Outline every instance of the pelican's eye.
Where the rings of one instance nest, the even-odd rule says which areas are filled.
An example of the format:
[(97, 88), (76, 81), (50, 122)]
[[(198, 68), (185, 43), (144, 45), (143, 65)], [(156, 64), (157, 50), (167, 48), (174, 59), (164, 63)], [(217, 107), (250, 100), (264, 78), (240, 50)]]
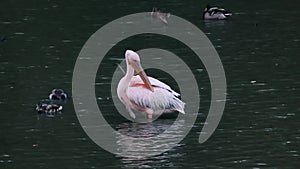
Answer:
[(132, 63), (137, 62), (139, 61), (136, 59), (132, 59), (132, 61), (131, 59)]

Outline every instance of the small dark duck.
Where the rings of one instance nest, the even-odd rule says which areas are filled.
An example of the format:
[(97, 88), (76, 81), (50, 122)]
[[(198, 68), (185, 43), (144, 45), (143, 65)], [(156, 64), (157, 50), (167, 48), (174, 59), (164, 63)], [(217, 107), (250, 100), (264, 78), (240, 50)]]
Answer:
[(63, 106), (58, 104), (53, 103), (41, 102), (37, 104), (36, 107), (37, 112), (40, 114), (52, 115), (52, 116), (56, 114), (61, 113), (62, 109), (63, 111)]
[(61, 89), (53, 89), (49, 96), (49, 99), (46, 99), (42, 100), (37, 104), (36, 105), (36, 111), (40, 114), (45, 114), (48, 116), (53, 116), (62, 112), (63, 108), (63, 104), (67, 103), (65, 101), (67, 98), (67, 94)]
[(160, 20), (165, 24), (169, 24), (168, 23), (167, 19), (170, 17), (170, 13), (165, 13), (161, 12), (158, 8), (154, 7), (152, 10), (151, 15), (152, 17)]
[(222, 8), (216, 7), (212, 7), (209, 5), (208, 4), (204, 10), (203, 15), (203, 19), (206, 20), (222, 20), (227, 19), (230, 15), (231, 17), (232, 13)]
[(53, 89), (50, 95), (49, 94), (49, 98), (50, 100), (63, 101), (67, 99), (67, 94), (61, 89)]

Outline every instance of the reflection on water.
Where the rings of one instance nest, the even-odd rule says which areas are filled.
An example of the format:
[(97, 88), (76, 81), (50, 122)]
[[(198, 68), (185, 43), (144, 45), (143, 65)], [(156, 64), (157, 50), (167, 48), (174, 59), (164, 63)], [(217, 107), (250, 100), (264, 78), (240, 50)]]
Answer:
[(224, 26), (226, 24), (227, 20), (206, 20), (204, 21), (203, 21), (206, 27), (209, 28), (215, 28), (220, 26)]
[(128, 136), (137, 138), (139, 137), (144, 138), (151, 137), (157, 135), (161, 133), (170, 127), (170, 125), (172, 125), (175, 119), (160, 119), (152, 123), (143, 123), (145, 124), (139, 123), (126, 123), (120, 124), (117, 128), (117, 129), (120, 133)]
[(176, 153), (172, 152), (168, 151), (170, 152), (166, 152), (160, 155), (155, 156), (146, 158), (140, 158), (126, 157), (122, 158), (122, 162), (124, 166), (124, 168), (137, 168), (135, 167), (142, 168), (157, 168), (170, 167), (174, 167), (174, 163), (170, 160), (173, 158), (179, 158), (185, 155), (183, 154), (185, 153)]
[[(121, 159), (127, 165), (136, 165), (145, 164), (151, 161), (151, 157), (148, 156), (158, 155), (163, 151), (166, 151), (172, 148), (173, 150), (180, 146), (184, 146), (183, 144), (179, 144), (177, 139), (182, 138), (183, 130), (185, 126), (185, 120), (179, 120), (173, 125), (174, 119), (159, 119), (152, 123), (143, 124), (131, 123), (126, 123), (120, 124), (117, 128), (117, 145), (119, 145), (119, 151), (121, 155), (125, 155), (128, 156)], [(169, 158), (168, 152), (158, 156), (152, 158), (156, 159), (165, 160)], [(165, 132), (172, 125), (173, 129)], [(181, 156), (180, 152), (177, 156)]]

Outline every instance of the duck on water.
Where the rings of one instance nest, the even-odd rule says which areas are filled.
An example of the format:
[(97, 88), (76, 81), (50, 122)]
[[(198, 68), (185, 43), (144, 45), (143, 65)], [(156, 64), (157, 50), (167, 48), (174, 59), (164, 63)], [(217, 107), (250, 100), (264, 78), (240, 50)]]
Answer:
[(49, 94), (49, 99), (52, 100), (58, 100), (62, 101), (67, 99), (67, 94), (61, 89), (53, 89), (50, 95)]
[(45, 114), (49, 116), (53, 116), (62, 112), (63, 108), (63, 104), (64, 102), (67, 98), (67, 94), (61, 89), (53, 89), (49, 96), (49, 101), (48, 99), (42, 100), (37, 104), (36, 105), (36, 111), (40, 114)]
[(212, 7), (209, 5), (207, 5), (203, 12), (203, 19), (206, 20), (222, 20), (226, 19), (232, 15), (232, 13), (222, 8), (216, 7)]
[(63, 106), (58, 104), (52, 103), (47, 103), (44, 101), (45, 102), (41, 102), (36, 105), (36, 109), (39, 114), (43, 114), (44, 113), (48, 115), (53, 115), (57, 113), (61, 113), (61, 112), (63, 108)]
[(165, 13), (161, 12), (158, 8), (154, 7), (152, 10), (151, 15), (152, 17), (158, 19), (164, 23), (164, 24), (168, 24), (167, 18), (168, 19), (170, 17), (170, 13)]

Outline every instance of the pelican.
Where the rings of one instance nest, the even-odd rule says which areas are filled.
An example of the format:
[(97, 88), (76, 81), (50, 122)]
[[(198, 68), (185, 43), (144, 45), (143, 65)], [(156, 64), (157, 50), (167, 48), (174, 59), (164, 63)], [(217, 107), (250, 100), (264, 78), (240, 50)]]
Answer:
[[(131, 50), (126, 50), (125, 55), (126, 62), (127, 66), (127, 71), (125, 75), (119, 82), (117, 89), (117, 93), (118, 97), (125, 106), (131, 118), (135, 119), (136, 117), (132, 110), (139, 111), (146, 115), (146, 116), (151, 122), (153, 115), (160, 115), (163, 113), (168, 113), (177, 111), (185, 115), (184, 108), (185, 103), (178, 98), (179, 94), (173, 90), (166, 84), (154, 78), (147, 76), (142, 67), (140, 63), (140, 59), (139, 55), (135, 52)], [(134, 77), (134, 71), (135, 71), (139, 74)]]

